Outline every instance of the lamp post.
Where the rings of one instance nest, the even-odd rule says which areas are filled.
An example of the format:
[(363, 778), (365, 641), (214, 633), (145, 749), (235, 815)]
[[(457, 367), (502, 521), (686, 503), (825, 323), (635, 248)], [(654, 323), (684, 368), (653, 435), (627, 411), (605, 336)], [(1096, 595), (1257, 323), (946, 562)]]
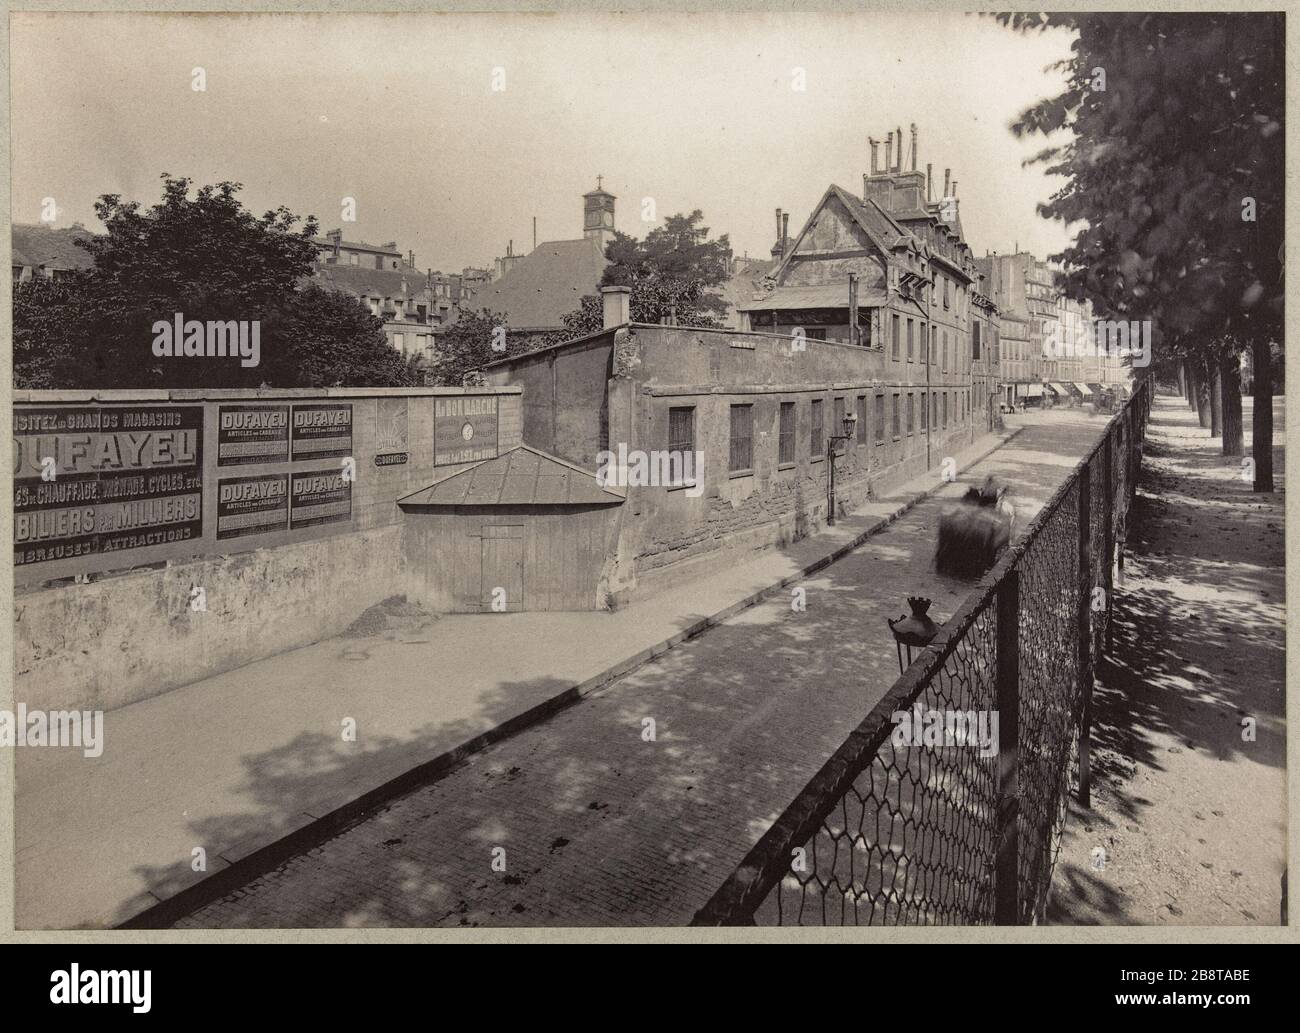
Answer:
[[(934, 638), (940, 629), (928, 616), (927, 612), (932, 601), (923, 597), (908, 597), (907, 601), (912, 612), (895, 620), (886, 619), (895, 640), (901, 676), (912, 662), (914, 648), (925, 648)], [(903, 647), (907, 649), (906, 664), (903, 658)]]
[(857, 418), (856, 414), (847, 411), (842, 422), (845, 434), (840, 435), (830, 434), (827, 439), (828, 483), (828, 500), (827, 525), (832, 527), (835, 523), (836, 496), (835, 491), (835, 446), (838, 441), (851, 441)]

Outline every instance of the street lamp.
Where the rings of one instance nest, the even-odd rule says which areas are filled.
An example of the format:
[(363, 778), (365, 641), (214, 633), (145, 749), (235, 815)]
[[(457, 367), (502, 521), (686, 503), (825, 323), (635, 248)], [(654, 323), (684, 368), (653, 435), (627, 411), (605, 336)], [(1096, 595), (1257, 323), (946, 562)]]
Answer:
[[(907, 601), (912, 611), (910, 616), (904, 615), (896, 620), (886, 620), (895, 639), (899, 662), (900, 674), (904, 673), (913, 660), (913, 648), (925, 648), (934, 638), (941, 629), (929, 617), (927, 612), (933, 600), (922, 597), (908, 597)], [(903, 659), (903, 646), (907, 649), (906, 665)]]
[(827, 522), (828, 526), (833, 526), (835, 522), (836, 497), (835, 492), (835, 446), (837, 442), (851, 440), (857, 419), (857, 415), (848, 411), (843, 418), (844, 434), (840, 435), (830, 434), (827, 441), (828, 479), (828, 501)]

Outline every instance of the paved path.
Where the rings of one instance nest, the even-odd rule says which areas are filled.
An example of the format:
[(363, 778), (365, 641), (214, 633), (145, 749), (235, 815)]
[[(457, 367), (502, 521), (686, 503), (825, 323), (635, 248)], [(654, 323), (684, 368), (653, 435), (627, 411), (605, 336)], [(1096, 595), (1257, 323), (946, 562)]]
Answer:
[[(684, 924), (719, 885), (749, 848), (898, 675), (886, 618), (903, 612), (907, 594), (927, 593), (939, 621), (955, 612), (969, 586), (935, 576), (930, 565), (939, 500), (923, 502), (861, 548), (803, 582), (807, 610), (795, 613), (786, 597), (762, 603), (617, 680), (582, 703), (470, 759), (442, 780), (402, 797), (340, 835), (176, 923), (182, 927)], [(970, 471), (967, 480), (999, 475), (1015, 485), (1021, 530), (1100, 435), (1104, 419), (1073, 411), (1025, 417), (1022, 435)]]
[[(846, 548), (939, 483), (937, 468), (814, 535), (783, 548), (739, 553), (727, 568), (658, 593), (616, 612), (450, 615), (425, 624), (358, 639), (334, 638), (269, 658), (106, 713), (103, 756), (85, 759), (77, 750), (19, 750), (16, 762), (16, 917), (20, 929), (116, 925), (400, 777), (567, 695), (632, 668), (671, 642)], [(955, 457), (960, 467), (975, 461), (1005, 440), (989, 434)], [(342, 719), (356, 721), (356, 741), (343, 741)], [(204, 850), (206, 870), (192, 870), (195, 849)]]
[[(1116, 601), (1114, 661), (1100, 666), (1095, 697), (1093, 809), (1073, 811), (1060, 856), (1049, 918), (1059, 924), (1221, 925), (1278, 925), (1286, 853), (1285, 574), (1283, 416), (1280, 399), (1275, 409), (1275, 493), (1257, 495), (1241, 476), (1240, 460), (1225, 457), (1180, 398), (1158, 396), (1147, 435), (1142, 477), (1131, 518), (1130, 548), (1123, 585)], [(1250, 399), (1245, 400), (1246, 448), (1250, 450)], [(1254, 737), (1242, 737), (1245, 718), (1254, 720)], [(1105, 852), (1100, 868), (1092, 860), (1097, 847)]]

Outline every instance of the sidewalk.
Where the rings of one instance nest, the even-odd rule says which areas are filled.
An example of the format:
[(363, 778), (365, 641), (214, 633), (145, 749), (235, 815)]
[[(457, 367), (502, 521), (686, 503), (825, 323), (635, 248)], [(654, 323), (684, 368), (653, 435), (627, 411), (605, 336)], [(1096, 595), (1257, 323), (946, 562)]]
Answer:
[[(611, 613), (537, 613), (444, 616), (417, 632), (330, 640), (270, 658), (105, 714), (104, 755), (92, 760), (68, 750), (17, 750), (16, 829), (16, 925), (22, 929), (114, 926), (235, 865), (287, 838), (335, 829), (350, 817), (439, 774), (478, 749), (548, 716), (645, 661), (844, 555), (943, 484), (937, 469), (811, 537)], [(984, 437), (955, 458), (963, 471), (1014, 436), (1016, 430)], [(346, 720), (355, 721), (356, 742), (342, 740)], [(207, 869), (194, 872), (196, 850), (202, 850)]]
[[(1093, 808), (1073, 806), (1062, 846), (1048, 918), (1055, 924), (1118, 924), (1212, 926), (1279, 925), (1287, 837), (1285, 690), (1284, 406), (1275, 404), (1274, 494), (1255, 494), (1241, 476), (1241, 460), (1225, 457), (1180, 398), (1159, 396), (1151, 415), (1122, 584), (1117, 583), (1113, 656), (1100, 667), (1095, 691)], [(1246, 449), (1250, 449), (1251, 399), (1245, 399)], [(1254, 719), (1254, 736), (1244, 736), (1246, 719)]]

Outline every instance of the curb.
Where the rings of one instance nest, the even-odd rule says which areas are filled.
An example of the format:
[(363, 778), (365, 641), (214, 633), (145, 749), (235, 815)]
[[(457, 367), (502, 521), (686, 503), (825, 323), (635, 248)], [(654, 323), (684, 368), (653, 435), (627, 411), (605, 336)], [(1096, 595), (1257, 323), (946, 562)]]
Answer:
[[(439, 780), (472, 755), (548, 719), (620, 677), (762, 601), (777, 592), (838, 561), (940, 490), (946, 482), (941, 481), (907, 500), (849, 540), (783, 578), (692, 624), (671, 636), (632, 655), (428, 761), (414, 767), (372, 789), (249, 852), (244, 849), (248, 841), (238, 845), (240, 856), (232, 860), (218, 853), (227, 866), (161, 900), (148, 891), (143, 895), (157, 900), (110, 928), (125, 929), (160, 929), (343, 832), (392, 799)], [(1019, 435), (1023, 427), (1001, 433), (997, 441), (964, 464), (958, 471), (968, 470)]]

